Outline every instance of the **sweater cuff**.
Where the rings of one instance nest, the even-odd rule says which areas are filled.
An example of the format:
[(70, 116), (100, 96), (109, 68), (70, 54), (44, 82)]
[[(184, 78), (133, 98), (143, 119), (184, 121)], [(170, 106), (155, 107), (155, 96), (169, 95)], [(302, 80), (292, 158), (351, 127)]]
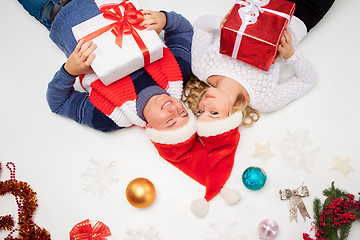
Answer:
[(294, 53), (290, 58), (286, 59), (285, 58), (285, 63), (291, 64), (295, 64), (297, 62), (299, 53), (298, 52), (295, 48), (295, 52)]
[(64, 73), (70, 77), (74, 77), (75, 78), (79, 76), (80, 75), (73, 75), (67, 72), (64, 66), (66, 64), (64, 63), (61, 68)]
[(288, 26), (288, 28), (292, 36), (293, 42), (293, 46), (296, 47), (297, 47), (302, 39), (306, 36), (307, 32), (308, 32), (305, 24), (300, 19), (295, 16), (292, 16), (291, 20)]
[(57, 78), (62, 82), (67, 85), (73, 85), (77, 76), (72, 75), (67, 72), (64, 67), (64, 63), (58, 72), (58, 74)]
[(163, 30), (165, 30), (168, 24), (167, 25), (168, 21), (168, 12), (163, 10), (158, 11), (161, 12), (165, 14), (166, 20), (165, 27), (164, 25)]

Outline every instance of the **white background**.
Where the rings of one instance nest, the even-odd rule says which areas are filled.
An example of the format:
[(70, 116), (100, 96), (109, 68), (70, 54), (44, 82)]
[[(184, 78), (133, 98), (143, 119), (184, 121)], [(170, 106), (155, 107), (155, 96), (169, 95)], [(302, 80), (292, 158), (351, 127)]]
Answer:
[[(53, 239), (67, 239), (71, 228), (81, 220), (101, 221), (110, 227), (113, 239), (162, 239), (173, 240), (192, 239), (201, 240), (258, 239), (257, 228), (261, 219), (272, 218), (278, 222), (280, 230), (277, 240), (302, 239), (302, 232), (310, 233), (311, 221), (304, 222), (298, 213), (298, 223), (289, 221), (289, 201), (281, 201), (278, 192), (281, 188), (293, 189), (303, 184), (309, 187), (310, 196), (302, 199), (312, 217), (312, 200), (319, 196), (323, 201), (322, 190), (335, 180), (335, 186), (355, 194), (360, 191), (359, 110), (360, 97), (359, 58), (360, 54), (359, 39), (360, 2), (352, 0), (337, 0), (327, 15), (303, 40), (299, 48), (302, 53), (314, 66), (320, 80), (308, 94), (276, 112), (262, 115), (260, 120), (251, 128), (241, 129), (241, 137), (232, 174), (225, 186), (239, 190), (243, 199), (235, 206), (227, 206), (219, 195), (210, 202), (210, 211), (204, 219), (194, 218), (189, 207), (194, 199), (204, 196), (204, 188), (160, 158), (142, 129), (135, 127), (110, 133), (102, 133), (50, 112), (45, 97), (47, 84), (66, 59), (64, 55), (48, 37), (48, 31), (26, 12), (16, 0), (2, 0), (0, 15), (0, 70), (1, 74), (0, 101), (0, 161), (2, 165), (1, 181), (9, 180), (9, 172), (5, 166), (6, 162), (13, 161), (17, 167), (16, 176), (18, 180), (28, 182), (37, 194), (39, 206), (34, 217), (35, 222), (49, 231)], [(200, 15), (209, 14), (224, 15), (231, 8), (233, 1), (198, 0), (194, 1), (155, 0), (151, 1), (139, 0), (139, 4), (145, 9), (158, 10), (174, 10), (182, 14), (192, 22)], [(156, 199), (150, 207), (143, 209), (133, 208), (126, 199), (125, 192), (127, 184), (136, 177), (145, 177), (153, 182), (157, 191)], [(249, 166), (260, 166), (266, 171), (268, 179), (263, 189), (255, 192), (245, 189), (241, 179), (242, 172)], [(114, 167), (91, 185), (91, 178), (81, 178), (92, 162), (113, 163)], [(0, 198), (0, 216), (17, 213), (15, 200), (11, 194)], [(342, 159), (350, 158), (350, 165), (356, 170), (344, 176), (332, 169), (336, 155)], [(266, 162), (254, 157), (255, 143), (264, 144), (270, 142), (270, 149), (275, 155)], [(357, 221), (352, 228), (349, 240), (359, 239), (360, 225)], [(280, 147), (281, 142), (288, 146), (296, 146), (295, 150), (288, 152), (295, 158), (285, 159), (285, 147)], [(100, 198), (96, 190), (100, 183), (105, 183), (107, 187)], [(302, 153), (304, 157), (296, 169), (291, 165)], [(7, 232), (1, 230), (0, 237), (7, 237)], [(83, 189), (87, 186), (91, 186), (87, 192)], [(296, 140), (304, 142), (296, 145)]]

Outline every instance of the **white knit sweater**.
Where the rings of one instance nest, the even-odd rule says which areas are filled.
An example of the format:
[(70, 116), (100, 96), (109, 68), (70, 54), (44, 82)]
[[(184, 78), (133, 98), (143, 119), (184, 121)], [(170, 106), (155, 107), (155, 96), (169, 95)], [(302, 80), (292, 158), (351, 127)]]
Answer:
[[(241, 61), (219, 53), (220, 22), (222, 18), (215, 16), (203, 16), (196, 20), (194, 24), (194, 33), (192, 47), (192, 72), (201, 80), (206, 82), (207, 78), (213, 75), (223, 75), (234, 79), (240, 83), (247, 91), (250, 97), (250, 101), (249, 105), (261, 112), (268, 112), (278, 110), (290, 102), (300, 97), (313, 87), (317, 79), (316, 72), (303, 56), (296, 50), (294, 55), (290, 58), (286, 60), (279, 61), (271, 66), (268, 72), (259, 69)], [(294, 16), (288, 28), (292, 35), (294, 46), (306, 35), (306, 28), (302, 21)], [(294, 70), (294, 75), (285, 80), (280, 82), (280, 69), (282, 64), (290, 64)]]

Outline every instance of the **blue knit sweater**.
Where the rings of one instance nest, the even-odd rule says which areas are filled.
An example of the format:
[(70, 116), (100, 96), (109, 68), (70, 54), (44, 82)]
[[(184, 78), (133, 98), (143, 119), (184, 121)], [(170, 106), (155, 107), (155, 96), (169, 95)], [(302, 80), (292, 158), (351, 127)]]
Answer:
[[(105, 132), (120, 128), (107, 116), (95, 108), (89, 100), (89, 94), (85, 92), (81, 92), (74, 89), (74, 84), (77, 76), (73, 76), (66, 72), (63, 65), (48, 85), (47, 95), (47, 101), (52, 112), (72, 119), (77, 122)], [(56, 17), (51, 27), (50, 33), (50, 37), (57, 46), (64, 52), (67, 57), (73, 52), (77, 43), (73, 35), (71, 28), (76, 25), (93, 17), (101, 13), (93, 0), (73, 0), (61, 10)], [(166, 46), (170, 49), (178, 63), (182, 72), (183, 80), (183, 84), (185, 85), (190, 75), (191, 67), (191, 56), (190, 54), (193, 31), (192, 26), (189, 21), (179, 14), (172, 12), (164, 12), (167, 18), (164, 37)], [(153, 88), (158, 85), (143, 68), (129, 75), (134, 83), (136, 93), (140, 96), (147, 94), (138, 94), (143, 90), (150, 87)], [(150, 96), (144, 96), (147, 100)], [(143, 92), (154, 92), (152, 91), (143, 91)], [(140, 112), (139, 116), (142, 117)]]

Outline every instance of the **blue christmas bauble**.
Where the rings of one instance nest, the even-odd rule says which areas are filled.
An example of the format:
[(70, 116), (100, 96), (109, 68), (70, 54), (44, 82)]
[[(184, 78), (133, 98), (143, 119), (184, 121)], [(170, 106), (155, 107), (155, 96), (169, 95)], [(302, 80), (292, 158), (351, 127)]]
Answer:
[(259, 190), (263, 187), (267, 179), (266, 172), (265, 174), (264, 170), (258, 167), (249, 167), (243, 172), (242, 176), (242, 180), (246, 188), (247, 188), (254, 191)]

